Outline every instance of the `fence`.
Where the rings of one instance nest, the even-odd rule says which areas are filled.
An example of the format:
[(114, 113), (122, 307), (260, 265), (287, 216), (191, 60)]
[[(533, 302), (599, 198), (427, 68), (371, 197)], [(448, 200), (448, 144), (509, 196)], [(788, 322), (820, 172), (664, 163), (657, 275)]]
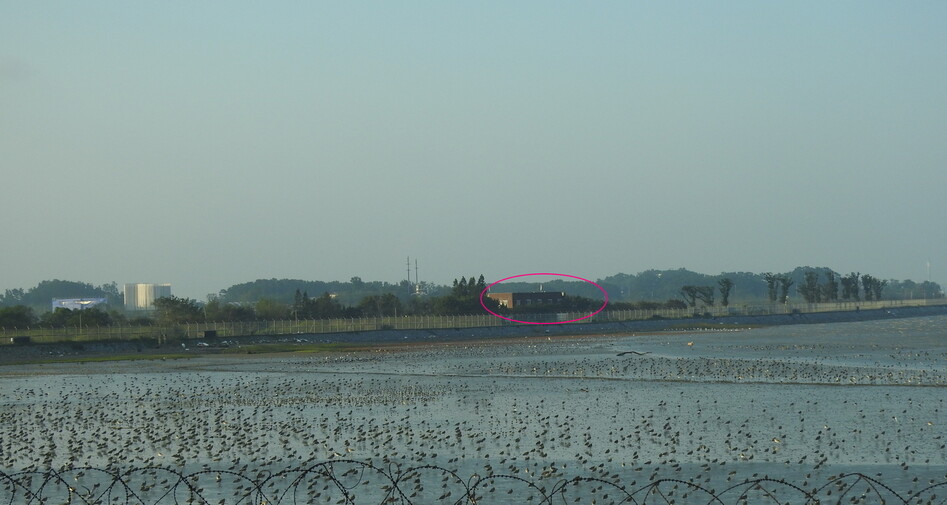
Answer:
[[(474, 315), (378, 317), (305, 320), (206, 322), (183, 323), (171, 326), (122, 326), (7, 329), (0, 329), (0, 345), (11, 345), (16, 338), (27, 337), (35, 343), (151, 340), (160, 342), (174, 340), (203, 338), (212, 331), (218, 338), (261, 335), (267, 336), (354, 332), (381, 330), (404, 330), (491, 327), (518, 324), (487, 314)], [(810, 304), (764, 304), (723, 307), (719, 306), (698, 308), (645, 310), (622, 310), (602, 311), (594, 316), (572, 324), (631, 321), (650, 319), (680, 319), (697, 317), (751, 316), (761, 315), (847, 311), (947, 305), (947, 299), (921, 299), (917, 300), (896, 300)], [(585, 317), (589, 313), (555, 313), (518, 316), (533, 322), (546, 322), (567, 321)]]
[(313, 463), (277, 472), (265, 471), (240, 472), (210, 468), (188, 473), (172, 468), (151, 467), (122, 470), (85, 467), (11, 473), (0, 470), (0, 501), (11, 504), (38, 505), (53, 503), (95, 505), (152, 503), (183, 504), (228, 503), (290, 505), (305, 503), (385, 504), (418, 505), (431, 503), (464, 504), (491, 503), (529, 503), (540, 505), (583, 503), (620, 504), (665, 504), (686, 503), (799, 505), (836, 504), (943, 504), (946, 481), (932, 481), (907, 490), (904, 479), (889, 484), (860, 472), (834, 475), (814, 486), (807, 483), (755, 476), (716, 488), (698, 481), (664, 478), (638, 485), (629, 475), (604, 478), (595, 474), (573, 477), (554, 475), (547, 479), (528, 479), (518, 475), (462, 475), (453, 470), (432, 465), (404, 468), (391, 465), (378, 467), (368, 462), (339, 460)]

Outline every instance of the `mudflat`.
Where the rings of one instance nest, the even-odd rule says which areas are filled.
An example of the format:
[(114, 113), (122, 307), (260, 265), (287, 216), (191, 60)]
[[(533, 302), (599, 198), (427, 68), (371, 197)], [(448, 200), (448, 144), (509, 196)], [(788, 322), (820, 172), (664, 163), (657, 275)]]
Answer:
[[(847, 323), (796, 325), (725, 331), (569, 336), (537, 335), (507, 339), (400, 343), (361, 349), (265, 354), (210, 354), (184, 359), (10, 365), (0, 368), (3, 407), (0, 426), (7, 472), (81, 467), (126, 469), (164, 468), (189, 475), (209, 469), (254, 476), (328, 464), (338, 465), (336, 476), (360, 467), (363, 476), (384, 468), (408, 469), (425, 466), (465, 478), (514, 475), (539, 487), (586, 477), (619, 484), (631, 491), (664, 478), (694, 483), (717, 491), (759, 476), (784, 480), (804, 489), (822, 489), (831, 477), (853, 472), (875, 478), (907, 497), (945, 481), (947, 461), (942, 428), (947, 422), (947, 316), (934, 316)], [(535, 488), (491, 486), (500, 503), (516, 503)], [(385, 489), (362, 482), (350, 491), (363, 494), (368, 503), (382, 503)], [(205, 486), (203, 497), (216, 503), (231, 498), (234, 486)], [(608, 504), (601, 491), (590, 485), (576, 490), (578, 497)], [(446, 490), (432, 481), (417, 492), (434, 500)], [(293, 492), (327, 495), (318, 485)]]

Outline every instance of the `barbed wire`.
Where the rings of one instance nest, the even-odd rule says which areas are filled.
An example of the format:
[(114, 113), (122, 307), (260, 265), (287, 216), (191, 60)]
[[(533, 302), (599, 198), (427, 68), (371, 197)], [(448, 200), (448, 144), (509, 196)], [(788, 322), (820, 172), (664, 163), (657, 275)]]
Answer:
[(532, 480), (513, 474), (472, 475), (465, 479), (454, 470), (434, 465), (404, 467), (394, 464), (384, 467), (357, 460), (334, 460), (305, 465), (276, 472), (266, 470), (243, 472), (207, 468), (187, 473), (168, 467), (140, 467), (124, 470), (90, 467), (23, 471), (11, 473), (0, 471), (0, 505), (48, 505), (71, 504), (94, 505), (224, 505), (228, 504), (263, 505), (339, 504), (344, 505), (420, 505), (435, 503), (476, 505), (490, 503), (553, 505), (570, 505), (578, 503), (646, 505), (713, 504), (719, 505), (770, 504), (915, 504), (934, 505), (947, 503), (947, 480), (937, 483), (930, 481), (926, 487), (916, 491), (896, 490), (877, 479), (861, 473), (844, 473), (832, 476), (821, 486), (809, 488), (784, 480), (765, 477), (748, 479), (718, 490), (690, 481), (670, 478), (654, 480), (642, 485), (586, 476), (558, 479), (543, 478)]

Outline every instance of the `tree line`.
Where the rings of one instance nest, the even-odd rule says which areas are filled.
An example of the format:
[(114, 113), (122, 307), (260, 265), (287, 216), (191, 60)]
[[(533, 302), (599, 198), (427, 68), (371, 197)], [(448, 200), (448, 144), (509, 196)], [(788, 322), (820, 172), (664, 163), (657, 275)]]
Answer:
[(707, 306), (714, 306), (715, 302), (715, 291), (719, 290), (721, 305), (725, 307), (729, 305), (731, 292), (735, 284), (731, 278), (724, 278), (717, 281), (717, 285), (716, 289), (713, 285), (707, 286), (702, 286), (686, 285), (681, 288), (680, 294), (684, 301), (686, 306), (696, 307), (698, 301)]
[(218, 298), (202, 303), (194, 299), (172, 296), (160, 298), (154, 301), (155, 311), (145, 314), (138, 314), (133, 320), (126, 319), (121, 311), (101, 309), (97, 307), (79, 310), (60, 308), (37, 317), (31, 308), (22, 305), (0, 308), (0, 327), (23, 328), (35, 326), (50, 327), (105, 326), (120, 324), (157, 325), (221, 321), (299, 320), (366, 317), (395, 317), (413, 315), (453, 315), (482, 314), (485, 306), (496, 314), (510, 314), (543, 311), (574, 311), (595, 310), (602, 302), (579, 296), (565, 296), (561, 304), (507, 309), (489, 297), (480, 298), (486, 287), (486, 279), (482, 274), (478, 277), (472, 276), (455, 279), (449, 291), (439, 296), (421, 296), (413, 293), (406, 301), (392, 293), (369, 294), (365, 296), (354, 305), (345, 305), (329, 291), (313, 298), (306, 290), (295, 289), (290, 303), (269, 298), (263, 298), (253, 303), (226, 302)]
[[(284, 279), (265, 279), (231, 286), (205, 302), (184, 298), (171, 297), (158, 303), (154, 313), (126, 313), (123, 309), (123, 296), (114, 282), (97, 286), (86, 283), (58, 280), (44, 281), (30, 289), (7, 289), (0, 297), (0, 326), (7, 328), (48, 327), (161, 324), (171, 321), (237, 321), (334, 318), (341, 317), (392, 317), (404, 315), (482, 314), (479, 297), (486, 285), (484, 275), (457, 278), (448, 286), (403, 281), (395, 284), (351, 278), (348, 282), (327, 282)], [(792, 296), (799, 295), (806, 303), (944, 297), (938, 283), (888, 280), (856, 272), (843, 275), (826, 268), (799, 267), (789, 273), (760, 273), (736, 272), (711, 276), (685, 270), (649, 270), (635, 275), (619, 274), (596, 281), (609, 295), (609, 309), (634, 309), (649, 310), (721, 305), (726, 306), (734, 302), (755, 303), (764, 300), (774, 303), (788, 303)], [(567, 292), (568, 296), (559, 307), (526, 306), (515, 309), (521, 312), (550, 311), (574, 312), (599, 308), (601, 292), (589, 282), (557, 280), (543, 283), (547, 290)], [(80, 311), (61, 308), (50, 310), (52, 298), (106, 298), (109, 305)], [(504, 289), (510, 291), (537, 291), (538, 284), (505, 282)], [(484, 300), (493, 311), (502, 314), (506, 310), (491, 300)]]
[[(326, 291), (314, 297), (297, 287), (287, 303), (284, 296), (280, 299), (262, 298), (252, 303), (229, 302), (218, 298), (202, 303), (194, 299), (171, 296), (154, 300), (155, 311), (136, 314), (129, 319), (122, 310), (95, 307), (84, 309), (59, 308), (38, 315), (32, 307), (21, 305), (0, 308), (0, 328), (104, 326), (124, 324), (143, 325), (156, 324), (161, 325), (194, 322), (328, 319), (366, 317), (396, 317), (408, 315), (450, 315), (483, 313), (479, 296), (486, 286), (484, 276), (456, 279), (450, 291), (440, 296), (422, 296), (413, 292), (404, 299), (391, 292), (364, 295), (356, 304), (346, 305), (335, 295)], [(494, 301), (485, 297), (484, 304), (496, 311), (504, 310)]]
[[(657, 301), (669, 299), (690, 300), (693, 294), (681, 294), (683, 286), (713, 288), (715, 303), (723, 304), (718, 282), (724, 279), (730, 279), (734, 285), (727, 300), (728, 304), (741, 303), (757, 303), (764, 299), (774, 303), (787, 303), (791, 300), (811, 296), (809, 291), (800, 292), (799, 288), (806, 285), (806, 272), (812, 272), (818, 275), (817, 284), (831, 283), (827, 276), (831, 272), (838, 284), (836, 300), (866, 300), (862, 274), (857, 273), (859, 299), (854, 298), (855, 287), (853, 282), (849, 298), (844, 298), (842, 279), (853, 275), (843, 275), (828, 267), (801, 266), (784, 273), (723, 272), (717, 275), (702, 274), (685, 269), (665, 270), (649, 270), (634, 274), (615, 274), (596, 282), (607, 291), (611, 300), (620, 301)], [(868, 275), (871, 286), (871, 300), (889, 300), (935, 298), (944, 298), (944, 291), (938, 283), (930, 281), (917, 282), (910, 280), (884, 279)], [(695, 300), (698, 305), (704, 303), (698, 296)]]
[[(872, 301), (881, 300), (885, 288), (889, 285), (888, 281), (882, 280), (871, 275), (852, 272), (846, 275), (840, 275), (828, 268), (821, 271), (805, 269), (801, 285), (795, 290), (803, 299), (805, 303), (827, 303), (843, 301)], [(720, 305), (725, 307), (729, 305), (730, 294), (735, 285), (732, 279), (726, 277), (718, 280), (716, 290), (713, 285), (684, 285), (678, 293), (688, 307), (696, 307), (700, 305), (711, 307), (715, 305), (715, 294), (719, 291)], [(789, 303), (792, 286), (797, 284), (791, 273), (777, 274), (767, 272), (760, 275), (766, 286), (767, 299), (772, 303)]]
[(87, 283), (55, 279), (42, 281), (36, 286), (28, 290), (22, 288), (6, 289), (4, 293), (0, 294), (0, 307), (10, 307), (20, 305), (31, 307), (40, 310), (50, 308), (52, 299), (63, 298), (105, 298), (110, 306), (122, 306), (124, 297), (120, 291), (117, 283), (113, 282), (97, 286)]

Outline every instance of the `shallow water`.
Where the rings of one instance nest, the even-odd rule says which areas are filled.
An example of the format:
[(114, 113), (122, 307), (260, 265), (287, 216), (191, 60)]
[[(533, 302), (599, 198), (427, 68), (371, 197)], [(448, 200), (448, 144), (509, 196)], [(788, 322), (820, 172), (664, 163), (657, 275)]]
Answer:
[[(947, 480), (945, 389), (947, 385), (947, 316), (869, 322), (775, 327), (743, 331), (613, 336), (572, 340), (530, 340), (520, 344), (464, 344), (427, 350), (251, 359), (212, 357), (173, 362), (130, 362), (111, 365), (74, 364), (3, 367), (0, 371), (3, 410), (0, 436), (5, 472), (87, 466), (125, 470), (155, 466), (187, 474), (209, 468), (215, 471), (193, 476), (207, 501), (245, 496), (224, 470), (265, 480), (261, 471), (275, 472), (318, 465), (293, 487), (291, 479), (269, 480), (268, 497), (284, 488), (320, 501), (352, 484), (362, 503), (380, 503), (392, 489), (392, 475), (406, 477), (395, 486), (409, 502), (455, 501), (468, 492), (494, 503), (520, 503), (524, 494), (540, 497), (567, 482), (556, 497), (619, 502), (637, 490), (668, 499), (666, 493), (676, 493), (676, 503), (707, 503), (707, 495), (692, 489), (687, 499), (684, 481), (729, 497), (723, 490), (749, 479), (782, 478), (807, 491), (829, 485), (831, 478), (854, 471), (875, 478), (904, 497)], [(161, 485), (154, 471), (134, 473), (136, 498), (158, 500), (175, 481)], [(677, 479), (661, 489), (647, 486), (660, 479)], [(328, 473), (323, 462), (349, 459)], [(424, 465), (436, 467), (406, 474), (407, 469)], [(72, 482), (94, 479), (92, 471)]]

